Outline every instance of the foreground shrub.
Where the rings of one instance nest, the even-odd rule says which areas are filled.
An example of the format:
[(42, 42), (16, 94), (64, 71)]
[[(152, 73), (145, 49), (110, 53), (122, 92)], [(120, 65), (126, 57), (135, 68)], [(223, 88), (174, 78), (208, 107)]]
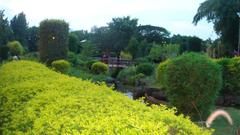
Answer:
[(13, 56), (18, 55), (16, 56), (21, 55), (22, 55), (24, 51), (24, 49), (21, 44), (20, 42), (16, 41), (11, 41), (13, 42), (9, 42), (7, 45), (9, 49), (11, 55)]
[(108, 65), (104, 63), (100, 62), (96, 62), (94, 63), (93, 63), (91, 67), (91, 71), (96, 74), (102, 74), (107, 73), (108, 69)]
[(188, 119), (183, 117), (182, 115), (176, 117), (174, 109), (169, 109), (163, 106), (155, 106), (149, 107), (139, 102), (131, 100), (122, 94), (115, 91), (103, 84), (96, 85), (88, 81), (84, 81), (79, 79), (59, 74), (50, 70), (44, 66), (35, 62), (23, 61), (15, 61), (4, 65), (0, 69), (0, 134), (125, 134), (189, 134), (200, 135), (211, 134), (211, 131), (200, 128), (193, 123)]
[(221, 87), (222, 82), (220, 66), (212, 61), (208, 58), (204, 56), (194, 53), (188, 53), (176, 58), (171, 60), (167, 67), (166, 72), (166, 91), (168, 98), (172, 105), (174, 105), (180, 112), (188, 115), (192, 118), (201, 119), (201, 116), (205, 117), (209, 114), (209, 110), (214, 104), (216, 98)]
[(220, 92), (223, 96), (227, 95), (236, 96), (240, 96), (240, 63), (240, 57), (237, 57), (233, 58), (224, 58), (216, 60), (217, 63), (221, 66), (222, 70), (223, 86)]
[(68, 73), (68, 72), (70, 68), (70, 63), (68, 61), (64, 60), (55, 60), (57, 61), (53, 61), (51, 65), (52, 65), (52, 68), (56, 71), (63, 73)]
[(141, 73), (148, 76), (151, 75), (152, 75), (152, 74), (154, 70), (154, 66), (150, 63), (142, 63), (144, 64), (139, 64), (136, 68), (137, 73)]
[(168, 59), (166, 60), (165, 61), (160, 63), (157, 68), (156, 71), (157, 72), (156, 75), (157, 75), (156, 78), (158, 82), (159, 85), (160, 83), (161, 88), (166, 88), (165, 83), (166, 85), (166, 73), (165, 75), (167, 66), (170, 62), (170, 59)]
[(47, 64), (51, 64), (52, 62), (53, 61), (59, 59), (65, 59), (67, 58), (68, 48), (68, 35), (69, 27), (67, 23), (65, 21), (61, 20), (56, 20), (53, 19), (49, 20), (45, 20), (40, 23), (39, 30), (39, 50), (40, 58), (42, 62), (46, 62)]

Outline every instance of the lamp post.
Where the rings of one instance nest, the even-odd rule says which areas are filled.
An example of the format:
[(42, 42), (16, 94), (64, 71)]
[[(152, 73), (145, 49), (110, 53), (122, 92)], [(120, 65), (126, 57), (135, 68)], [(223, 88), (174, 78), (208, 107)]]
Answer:
[(239, 27), (238, 40), (238, 57), (240, 53), (240, 12), (237, 12), (237, 14), (239, 18)]

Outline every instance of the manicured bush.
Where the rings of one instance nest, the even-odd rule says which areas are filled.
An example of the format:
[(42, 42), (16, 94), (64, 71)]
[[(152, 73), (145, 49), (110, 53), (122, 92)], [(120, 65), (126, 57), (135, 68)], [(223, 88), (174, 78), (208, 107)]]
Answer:
[(200, 128), (182, 115), (176, 116), (174, 109), (170, 109), (163, 106), (154, 106), (150, 107), (140, 102), (132, 100), (122, 94), (115, 91), (103, 84), (99, 84), (97, 85), (88, 81), (84, 81), (80, 79), (59, 74), (50, 70), (42, 64), (26, 61), (14, 61), (3, 65), (0, 69), (0, 134), (125, 134), (181, 134), (204, 135), (208, 135), (212, 133), (212, 131)]
[(166, 90), (167, 96), (171, 104), (175, 106), (180, 112), (190, 116), (191, 118), (195, 119), (202, 120), (201, 117), (204, 118), (209, 114), (210, 108), (214, 105), (215, 99), (216, 99), (222, 84), (221, 69), (219, 65), (215, 63), (209, 58), (199, 54), (193, 53), (188, 53), (176, 58), (172, 59), (170, 63), (167, 65), (166, 72)]
[(150, 74), (151, 76), (154, 70), (154, 68), (153, 64), (149, 63), (142, 63), (144, 64), (139, 64), (136, 68), (137, 73), (144, 73), (142, 74), (149, 76)]
[(100, 62), (96, 60), (88, 60), (85, 65), (87, 69), (91, 70), (92, 65), (97, 62)]
[(160, 63), (157, 68), (156, 70), (157, 74), (156, 72), (156, 78), (162, 89), (163, 87), (163, 89), (167, 87), (165, 85), (166, 83), (166, 73), (165, 75), (167, 66), (169, 64), (171, 60), (169, 59), (168, 59), (166, 60), (165, 61)]
[(68, 61), (64, 60), (58, 60), (54, 61), (51, 63), (53, 70), (63, 73), (68, 73), (70, 68), (70, 63)]
[(138, 86), (138, 81), (141, 81), (139, 80), (143, 78), (146, 76), (142, 73), (139, 73), (139, 74), (132, 76), (127, 80), (129, 80), (129, 84), (136, 85), (137, 84)]
[(240, 96), (240, 62), (240, 57), (237, 57), (233, 58), (225, 58), (217, 59), (216, 62), (221, 66), (222, 70), (223, 86), (220, 92), (222, 96), (228, 95), (235, 96)]
[(13, 56), (18, 55), (16, 56), (21, 55), (22, 55), (24, 51), (24, 49), (21, 44), (20, 42), (16, 41), (11, 41), (13, 42), (8, 42), (7, 47), (8, 45), (9, 50), (11, 55)]
[(129, 78), (131, 78), (133, 76), (137, 75), (136, 68), (137, 67), (131, 66), (133, 67), (128, 67), (121, 70), (118, 74), (117, 79), (124, 83), (125, 84), (132, 84), (129, 82)]
[(107, 64), (100, 62), (97, 62), (93, 63), (91, 67), (91, 71), (96, 74), (103, 74), (107, 73), (109, 69)]
[(53, 20), (45, 20), (40, 23), (39, 32), (39, 48), (40, 58), (42, 62), (46, 62), (47, 64), (51, 64), (52, 62), (53, 61), (59, 59), (65, 59), (67, 58), (68, 48), (68, 33), (69, 27), (67, 23), (65, 21), (61, 20), (57, 20), (51, 19)]

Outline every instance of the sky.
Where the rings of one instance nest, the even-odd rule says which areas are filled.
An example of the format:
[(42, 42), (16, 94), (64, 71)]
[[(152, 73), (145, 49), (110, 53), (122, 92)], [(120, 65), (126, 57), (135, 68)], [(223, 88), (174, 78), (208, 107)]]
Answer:
[(94, 25), (98, 27), (107, 25), (107, 23), (111, 22), (112, 18), (118, 17), (129, 16), (132, 18), (138, 18), (138, 24), (144, 25), (148, 25), (148, 24), (156, 26), (164, 27), (173, 34), (178, 34), (190, 36), (197, 36), (203, 39), (216, 39), (217, 37), (213, 29), (213, 25), (205, 20), (200, 21), (197, 26), (193, 25), (192, 22), (193, 18), (196, 13), (200, 4), (206, 0), (0, 0), (0, 10), (3, 9), (5, 10), (5, 14), (10, 20), (15, 15), (21, 12), (25, 13), (30, 27), (31, 26), (38, 26), (41, 21), (45, 19), (63, 19), (70, 24), (70, 30), (89, 30), (89, 32)]

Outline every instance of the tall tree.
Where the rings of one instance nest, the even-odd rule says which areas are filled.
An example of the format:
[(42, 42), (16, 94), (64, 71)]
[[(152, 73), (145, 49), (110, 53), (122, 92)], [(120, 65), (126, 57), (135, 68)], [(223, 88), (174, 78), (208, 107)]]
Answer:
[(138, 52), (138, 48), (140, 43), (138, 41), (135, 37), (132, 37), (129, 42), (127, 48), (126, 48), (128, 52), (130, 52), (134, 60), (135, 57), (136, 58)]
[(11, 26), (13, 32), (13, 36), (14, 40), (16, 40), (20, 42), (24, 47), (26, 47), (27, 41), (27, 35), (28, 25), (25, 14), (22, 12), (12, 18), (10, 26)]
[(0, 46), (2, 45), (6, 45), (9, 40), (10, 40), (11, 34), (11, 29), (9, 25), (8, 18), (5, 18), (4, 10), (0, 10)]
[(143, 26), (138, 26), (137, 31), (137, 37), (141, 40), (142, 40), (146, 39), (148, 43), (149, 41), (150, 43), (155, 42), (159, 44), (164, 44), (168, 42), (169, 42), (170, 31), (169, 33), (165, 28), (156, 26), (148, 25), (141, 25)]
[(97, 47), (100, 51), (106, 55), (110, 55), (110, 52), (114, 51), (113, 44), (113, 40), (112, 36), (113, 36), (110, 32), (110, 31), (109, 27), (100, 27), (98, 28), (96, 27), (92, 29), (91, 34), (92, 32), (91, 36), (91, 40), (92, 40), (94, 44), (96, 44)]
[(125, 49), (126, 48), (131, 37), (132, 37), (136, 30), (137, 29), (138, 19), (131, 19), (128, 15), (127, 17), (117, 18), (113, 18), (111, 22), (108, 25), (112, 36), (111, 37), (113, 41), (113, 46), (116, 53), (119, 57), (121, 51)]
[(199, 7), (197, 12), (193, 19), (193, 23), (197, 25), (198, 22), (204, 18), (208, 19), (206, 20), (213, 23), (214, 24), (214, 28), (217, 34), (220, 35), (221, 39), (225, 45), (230, 45), (233, 49), (237, 50), (238, 41), (239, 19), (236, 13), (240, 11), (240, 1), (238, 0), (206, 0), (205, 2), (201, 3), (200, 7)]
[(27, 35), (27, 42), (28, 50), (32, 52), (34, 52), (38, 50), (38, 47), (37, 42), (39, 38), (38, 34), (39, 30), (39, 28), (34, 26), (32, 28), (31, 26), (28, 30)]

